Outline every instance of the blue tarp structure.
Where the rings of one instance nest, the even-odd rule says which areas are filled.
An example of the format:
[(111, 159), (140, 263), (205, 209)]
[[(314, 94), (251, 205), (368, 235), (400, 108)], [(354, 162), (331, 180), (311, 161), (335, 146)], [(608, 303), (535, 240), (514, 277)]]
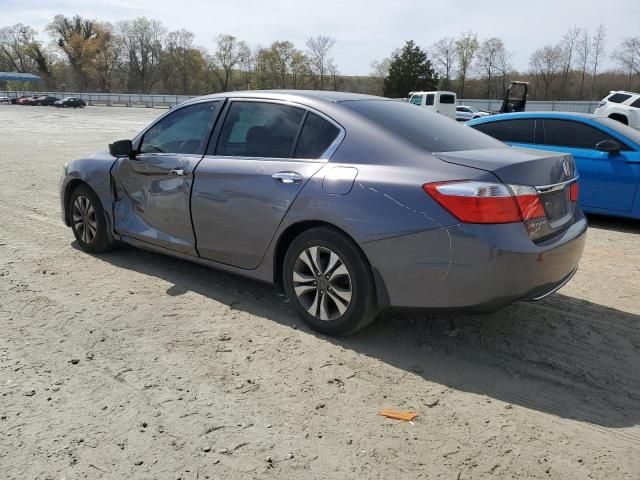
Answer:
[(30, 82), (37, 82), (43, 80), (39, 76), (27, 73), (2, 72), (0, 72), (0, 81), (7, 81)]

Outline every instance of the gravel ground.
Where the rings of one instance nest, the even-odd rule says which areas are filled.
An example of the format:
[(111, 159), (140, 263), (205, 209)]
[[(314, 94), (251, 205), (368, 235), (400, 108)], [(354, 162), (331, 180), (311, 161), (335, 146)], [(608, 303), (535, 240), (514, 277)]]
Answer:
[[(0, 310), (0, 477), (11, 479), (140, 478), (144, 479), (283, 478), (353, 479), (369, 478), (640, 479), (640, 223), (593, 216), (581, 269), (571, 283), (551, 298), (536, 304), (519, 303), (490, 316), (387, 315), (355, 336), (338, 340), (317, 335), (300, 324), (278, 289), (128, 246), (104, 255), (89, 255), (77, 250), (72, 234), (59, 220), (57, 181), (64, 161), (103, 147), (108, 141), (131, 136), (162, 110), (88, 107), (82, 111), (0, 105)], [(384, 406), (412, 410), (419, 415), (413, 423), (386, 420), (376, 414)]]

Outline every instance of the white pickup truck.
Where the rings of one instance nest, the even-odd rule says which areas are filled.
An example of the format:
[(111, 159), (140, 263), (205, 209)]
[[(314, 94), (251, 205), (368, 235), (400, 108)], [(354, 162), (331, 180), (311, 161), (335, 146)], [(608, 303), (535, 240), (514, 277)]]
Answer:
[(409, 95), (408, 102), (417, 106), (427, 109), (431, 111), (448, 117), (455, 120), (456, 118), (456, 95), (454, 92), (442, 91), (417, 91), (415, 92), (410, 92)]

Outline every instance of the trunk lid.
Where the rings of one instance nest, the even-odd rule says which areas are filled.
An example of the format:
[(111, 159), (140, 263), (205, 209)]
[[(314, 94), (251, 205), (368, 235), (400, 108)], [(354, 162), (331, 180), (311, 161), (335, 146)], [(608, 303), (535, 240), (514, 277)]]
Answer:
[(525, 222), (531, 238), (539, 241), (561, 231), (571, 220), (575, 213), (577, 203), (571, 200), (570, 188), (577, 176), (573, 157), (569, 154), (522, 148), (511, 147), (507, 148), (484, 149), (450, 152), (434, 153), (437, 157), (446, 162), (492, 172), (502, 183), (510, 185), (519, 185), (535, 187), (538, 192), (538, 197), (544, 209), (546, 217)]

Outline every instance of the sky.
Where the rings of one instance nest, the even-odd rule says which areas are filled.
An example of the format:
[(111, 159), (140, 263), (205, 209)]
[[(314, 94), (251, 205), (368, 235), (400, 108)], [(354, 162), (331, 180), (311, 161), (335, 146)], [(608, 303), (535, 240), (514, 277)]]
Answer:
[(594, 32), (602, 22), (607, 30), (606, 49), (607, 57), (624, 37), (637, 36), (640, 23), (640, 0), (530, 0), (526, 2), (521, 0), (444, 0), (439, 2), (410, 0), (261, 0), (129, 0), (0, 0), (0, 27), (21, 23), (31, 25), (40, 32), (40, 39), (46, 42), (50, 40), (43, 31), (55, 14), (76, 15), (111, 22), (144, 16), (161, 20), (169, 30), (187, 29), (196, 35), (196, 44), (212, 49), (215, 36), (225, 33), (232, 34), (253, 46), (265, 46), (276, 40), (290, 40), (301, 50), (308, 36), (322, 34), (336, 38), (333, 57), (342, 75), (365, 75), (371, 73), (371, 62), (387, 57), (407, 40), (412, 40), (425, 49), (444, 36), (456, 36), (469, 29), (477, 32), (480, 40), (493, 36), (501, 37), (512, 56), (512, 62), (517, 69), (526, 69), (532, 52), (543, 45), (558, 42), (566, 31), (574, 25)]

